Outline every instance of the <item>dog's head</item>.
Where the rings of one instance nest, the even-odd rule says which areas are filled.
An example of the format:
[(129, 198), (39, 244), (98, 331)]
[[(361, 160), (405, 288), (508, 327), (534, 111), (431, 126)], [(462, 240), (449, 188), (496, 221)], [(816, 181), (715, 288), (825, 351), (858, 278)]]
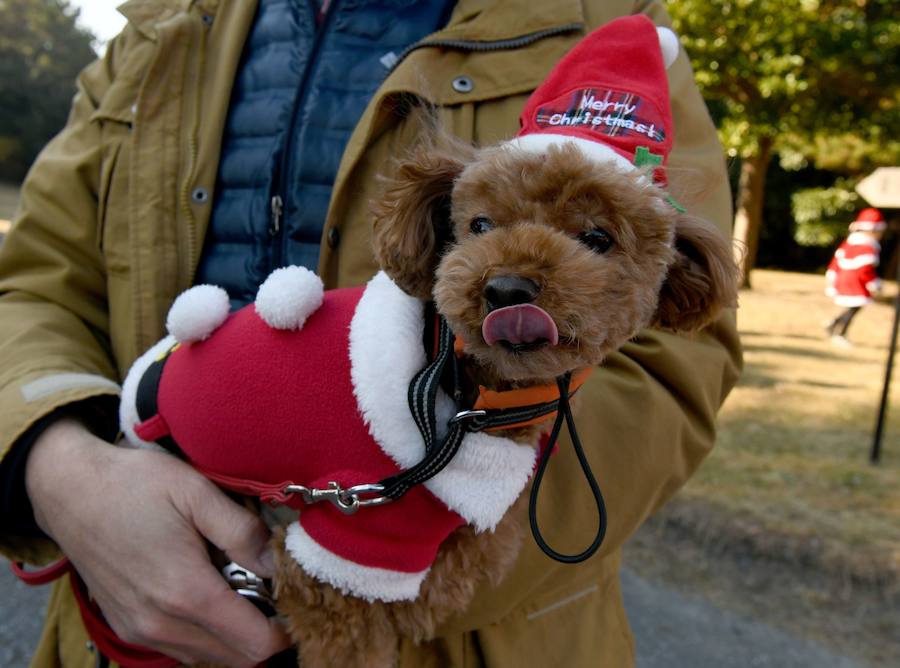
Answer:
[(568, 370), (596, 364), (648, 324), (678, 330), (698, 330), (736, 300), (735, 269), (728, 243), (714, 226), (676, 210), (648, 173), (593, 161), (572, 144), (553, 145), (543, 152), (532, 152), (507, 144), (477, 149), (450, 143), (442, 148), (428, 141), (399, 165), (396, 176), (387, 182), (383, 198), (375, 205), (374, 248), (382, 268), (409, 294), (434, 301), (454, 332), (465, 341), (465, 350), (503, 379), (525, 381), (551, 379)]

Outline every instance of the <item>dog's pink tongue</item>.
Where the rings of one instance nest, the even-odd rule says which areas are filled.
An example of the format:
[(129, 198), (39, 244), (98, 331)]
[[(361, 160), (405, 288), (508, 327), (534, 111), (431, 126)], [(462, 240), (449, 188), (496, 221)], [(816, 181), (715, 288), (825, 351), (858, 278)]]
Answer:
[(483, 321), (482, 332), (484, 340), (488, 345), (492, 345), (498, 341), (505, 341), (513, 345), (534, 342), (545, 338), (553, 346), (558, 343), (558, 330), (554, 321), (543, 309), (531, 304), (522, 304), (501, 308), (490, 312)]

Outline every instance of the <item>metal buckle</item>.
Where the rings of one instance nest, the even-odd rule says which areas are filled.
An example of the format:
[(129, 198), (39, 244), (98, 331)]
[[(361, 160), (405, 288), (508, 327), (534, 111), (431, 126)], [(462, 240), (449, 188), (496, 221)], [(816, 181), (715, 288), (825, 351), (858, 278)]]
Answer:
[(459, 412), (449, 420), (450, 425), (465, 421), (470, 421), (470, 429), (479, 430), (483, 425), (478, 421), (487, 416), (487, 410), (464, 410)]
[(234, 562), (229, 562), (221, 569), (221, 573), (232, 590), (255, 605), (261, 611), (269, 617), (275, 614), (274, 604), (271, 592), (265, 580), (246, 568)]
[(389, 497), (377, 496), (370, 498), (359, 498), (364, 494), (376, 494), (384, 491), (384, 486), (376, 483), (362, 484), (349, 487), (344, 489), (335, 481), (330, 481), (327, 489), (308, 488), (302, 485), (288, 485), (283, 490), (285, 495), (296, 494), (301, 494), (305, 503), (311, 504), (323, 501), (327, 501), (333, 504), (343, 513), (347, 515), (353, 514), (361, 507), (365, 507), (383, 505), (393, 500)]

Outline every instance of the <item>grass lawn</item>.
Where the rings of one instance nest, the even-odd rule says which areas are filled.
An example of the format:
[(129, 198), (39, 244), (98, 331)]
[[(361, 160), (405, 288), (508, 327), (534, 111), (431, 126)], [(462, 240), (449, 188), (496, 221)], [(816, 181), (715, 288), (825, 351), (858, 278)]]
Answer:
[[(852, 349), (837, 348), (826, 339), (821, 324), (838, 311), (822, 293), (823, 276), (759, 270), (752, 273), (753, 289), (741, 292), (738, 321), (745, 349), (745, 373), (721, 412), (718, 446), (668, 511), (674, 518), (725, 540), (739, 540), (766, 555), (816, 566), (839, 575), (897, 586), (900, 582), (900, 389), (894, 381), (879, 467), (868, 462), (882, 386), (892, 323), (895, 285), (889, 283), (884, 300), (866, 307), (857, 316), (847, 336), (856, 344)], [(900, 359), (893, 375), (900, 377)]]

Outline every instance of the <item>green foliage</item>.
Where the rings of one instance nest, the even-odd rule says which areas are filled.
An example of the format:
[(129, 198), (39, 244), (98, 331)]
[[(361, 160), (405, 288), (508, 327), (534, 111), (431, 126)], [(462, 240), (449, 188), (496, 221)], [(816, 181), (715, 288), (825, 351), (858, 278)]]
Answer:
[(774, 140), (776, 151), (787, 154), (781, 163), (801, 166), (808, 159), (820, 167), (858, 173), (875, 165), (900, 163), (900, 29), (895, 0), (670, 0), (668, 6), (676, 29), (692, 61), (703, 96), (716, 102), (721, 137), (731, 155), (755, 156), (761, 137)]
[(74, 25), (79, 12), (69, 6), (68, 0), (0, 0), (0, 98), (3, 102), (0, 108), (0, 178), (16, 180), (21, 178), (40, 149), (64, 124), (71, 99), (75, 91), (75, 79), (79, 71), (96, 57), (91, 45), (94, 36)]
[(848, 221), (853, 220), (855, 211), (860, 207), (860, 198), (853, 189), (854, 181), (850, 179), (838, 179), (832, 187), (803, 189), (793, 193), (791, 200), (793, 216), (796, 223), (794, 238), (797, 243), (803, 246), (832, 246), (847, 233)]

